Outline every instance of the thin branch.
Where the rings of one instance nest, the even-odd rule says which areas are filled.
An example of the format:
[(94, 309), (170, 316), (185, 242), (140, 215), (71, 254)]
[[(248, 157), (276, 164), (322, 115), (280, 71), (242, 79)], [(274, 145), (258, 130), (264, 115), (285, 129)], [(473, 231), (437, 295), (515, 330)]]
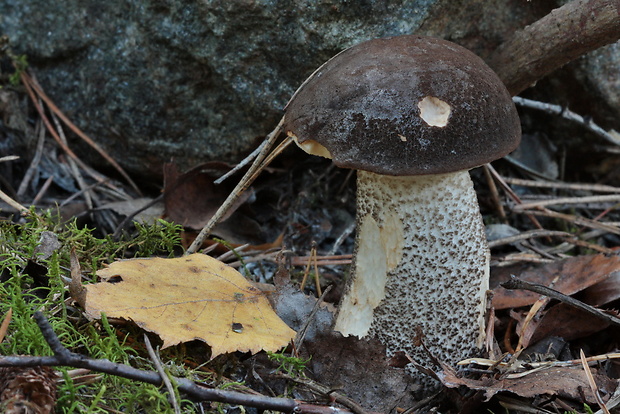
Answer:
[(45, 133), (46, 129), (45, 129), (40, 121), (37, 123), (38, 135), (36, 148), (30, 164), (27, 170), (22, 179), (17, 191), (17, 197), (20, 198), (27, 192), (28, 186), (32, 179), (40, 163), (42, 156), (44, 148), (45, 138), (46, 134)]
[(124, 228), (131, 222), (132, 222), (135, 216), (139, 214), (158, 203), (164, 198), (163, 193), (158, 196), (145, 204), (141, 207), (134, 211), (130, 214), (126, 216), (116, 228), (112, 236), (113, 240), (118, 240)]
[(356, 402), (330, 388), (329, 388), (324, 385), (305, 377), (294, 377), (282, 372), (280, 373), (274, 374), (275, 377), (282, 378), (304, 385), (314, 392), (316, 392), (329, 397), (340, 404), (348, 407), (356, 414), (367, 414), (367, 411)]
[(538, 188), (562, 189), (580, 191), (604, 192), (611, 193), (620, 193), (620, 187), (598, 184), (575, 183), (557, 182), (553, 181), (531, 180), (507, 177), (503, 177), (503, 179), (506, 183), (519, 186)]
[(577, 197), (564, 197), (528, 202), (523, 202), (522, 204), (518, 204), (513, 207), (513, 212), (521, 212), (535, 208), (553, 206), (553, 205), (576, 204), (598, 204), (611, 202), (616, 203), (620, 202), (620, 194), (615, 194), (611, 195), (601, 195)]
[(59, 339), (53, 330), (52, 326), (42, 312), (36, 311), (34, 314), (34, 319), (42, 333), (43, 336), (57, 358), (61, 361), (69, 361), (74, 355), (78, 356), (77, 354), (73, 354), (66, 348), (62, 345)]
[(162, 379), (167, 390), (169, 394), (169, 400), (174, 410), (175, 414), (180, 414), (180, 408), (176, 397), (174, 388), (157, 354), (153, 348), (151, 343), (148, 337), (145, 332), (144, 337), (145, 345), (148, 353), (157, 371)]
[[(581, 247), (602, 253), (608, 255), (616, 255), (618, 252), (610, 248), (605, 247), (595, 243), (591, 243), (583, 240), (578, 239), (574, 237), (570, 237), (565, 239), (565, 245), (568, 244)], [(558, 246), (558, 249), (562, 249), (564, 246)]]
[(234, 174), (239, 171), (257, 157), (258, 157), (261, 152), (268, 143), (266, 139), (251, 153), (237, 164), (236, 166), (226, 173), (214, 181), (214, 184), (220, 184), (228, 178)]
[(18, 211), (24, 213), (29, 211), (28, 209), (16, 201), (14, 200), (8, 195), (1, 190), (0, 191), (0, 200), (4, 201), (5, 202)]
[(563, 231), (543, 230), (536, 229), (534, 230), (526, 231), (522, 233), (512, 236), (504, 237), (499, 239), (493, 240), (488, 242), (489, 248), (493, 248), (522, 241), (534, 238), (545, 237), (560, 237), (567, 238), (574, 237), (574, 235)]
[[(159, 386), (162, 386), (162, 378), (158, 372), (140, 370), (127, 365), (115, 363), (105, 359), (93, 359), (72, 352), (63, 346), (43, 313), (36, 311), (34, 317), (45, 339), (54, 353), (54, 356), (37, 357), (33, 356), (10, 356), (0, 357), (0, 367), (55, 366), (68, 366), (76, 368), (81, 368), (122, 377)], [(323, 414), (346, 413), (350, 412), (330, 406), (308, 404), (294, 399), (270, 397), (260, 395), (246, 394), (239, 392), (208, 388), (185, 378), (171, 377), (176, 383), (179, 391), (184, 393), (193, 398), (204, 401), (210, 401), (254, 407), (260, 410), (272, 410), (286, 413), (307, 414)]]
[[(522, 203), (522, 201), (519, 197), (506, 182), (501, 175), (497, 172), (490, 162), (486, 167), (491, 176), (495, 179), (508, 195), (517, 205)], [(544, 228), (537, 219), (533, 215), (526, 213), (528, 218), (536, 228), (541, 230)]]
[(244, 176), (204, 227), (190, 246), (186, 252), (187, 255), (197, 252), (206, 238), (209, 236), (213, 228), (225, 215), (228, 210), (241, 195), (248, 188), (252, 181), (252, 177), (264, 166), (263, 162), (268, 155), (270, 149), (277, 139), (281, 131), (284, 121), (284, 116), (275, 128), (267, 137), (265, 143), (261, 146), (262, 148), (256, 156), (254, 162), (250, 167)]
[[(73, 159), (69, 157), (67, 161), (69, 169), (80, 189), (80, 192), (84, 195), (84, 199), (86, 206), (88, 210), (92, 210), (94, 206), (93, 202), (95, 201), (94, 193), (88, 190), (88, 186), (85, 181), (76, 163)], [(68, 146), (68, 141), (65, 136), (64, 131), (60, 122), (57, 116), (52, 112), (51, 114), (51, 118), (56, 128), (57, 133), (60, 138), (64, 144)]]
[(557, 300), (584, 311), (604, 321), (614, 325), (620, 327), (620, 318), (604, 312), (590, 305), (584, 303), (574, 298), (564, 294), (558, 291), (542, 285), (525, 281), (512, 275), (510, 280), (500, 284), (506, 289), (518, 289), (531, 291)]
[(306, 321), (303, 327), (299, 331), (296, 336), (293, 342), (295, 350), (299, 350), (304, 340), (310, 325), (313, 321), (316, 315), (319, 310), (321, 305), (324, 301), (325, 296), (328, 294), (332, 287), (330, 284), (325, 290), (315, 303), (313, 308), (310, 314), (306, 317)]
[(31, 83), (28, 82), (30, 78), (26, 77), (25, 73), (22, 73), (22, 82), (26, 91), (29, 96), (43, 123), (50, 134), (61, 148), (68, 156), (76, 161), (80, 166), (82, 168), (90, 174), (92, 178), (100, 182), (104, 181), (104, 177), (89, 167), (64, 143), (53, 127), (44, 109), (36, 95)]
[(9, 156), (4, 156), (0, 157), (0, 162), (5, 162), (19, 160), (20, 158), (19, 156), (13, 155), (7, 155)]
[(617, 0), (574, 0), (555, 10), (546, 16), (514, 34), (512, 38), (502, 44), (490, 57), (487, 62), (499, 75), (512, 95), (517, 95), (551, 72), (583, 54), (616, 41), (620, 38), (620, 6)]
[(492, 175), (489, 169), (489, 164), (482, 166), (483, 171), (485, 176), (490, 193), (492, 201), (495, 207), (495, 209), (499, 217), (500, 221), (505, 223), (507, 218), (505, 210), (500, 198), (499, 192), (496, 185)]
[(563, 118), (579, 124), (583, 126), (592, 132), (616, 146), (620, 145), (620, 137), (612, 134), (608, 132), (590, 120), (559, 105), (555, 105), (541, 102), (520, 97), (513, 97), (513, 101), (520, 106), (539, 110), (553, 115), (557, 115)]
[[(544, 208), (534, 209), (522, 212), (529, 215), (548, 217), (561, 219), (576, 225), (611, 233), (620, 235), (620, 228), (610, 223), (603, 223), (598, 221), (575, 215), (567, 214), (558, 212)], [(520, 211), (515, 213), (521, 213)]]
[(589, 386), (597, 404), (599, 405), (605, 414), (611, 414), (602, 399), (592, 373), (585, 356), (583, 349), (580, 349), (580, 357), (584, 371), (586, 375)]

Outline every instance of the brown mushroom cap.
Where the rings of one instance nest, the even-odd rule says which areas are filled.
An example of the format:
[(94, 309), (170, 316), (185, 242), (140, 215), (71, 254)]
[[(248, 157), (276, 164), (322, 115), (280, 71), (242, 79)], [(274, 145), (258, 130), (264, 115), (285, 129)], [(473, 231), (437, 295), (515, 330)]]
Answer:
[(445, 40), (413, 35), (409, 35), (368, 41), (347, 49), (326, 62), (300, 87), (286, 107), (284, 129), (301, 144), (316, 142), (326, 148), (335, 164), (341, 167), (365, 170), (386, 175), (414, 175), (446, 173), (473, 168), (504, 156), (517, 147), (521, 133), (519, 119), (510, 95), (498, 76), (476, 55), (464, 48)]

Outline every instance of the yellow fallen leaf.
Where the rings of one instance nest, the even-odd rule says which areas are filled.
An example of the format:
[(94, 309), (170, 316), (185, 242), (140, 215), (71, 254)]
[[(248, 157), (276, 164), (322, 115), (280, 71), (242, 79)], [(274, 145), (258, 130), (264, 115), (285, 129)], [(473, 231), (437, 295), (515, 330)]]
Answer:
[(108, 316), (132, 320), (143, 329), (156, 333), (162, 338), (164, 348), (195, 339), (202, 340), (211, 346), (212, 358), (223, 353), (238, 351), (255, 353), (261, 350), (275, 351), (288, 344), (295, 334), (274, 312), (264, 294), (234, 269), (213, 258), (203, 254), (194, 254), (184, 257), (171, 259), (155, 258), (119, 261), (97, 272), (103, 282), (86, 286), (85, 311), (91, 318), (99, 318), (102, 311)]

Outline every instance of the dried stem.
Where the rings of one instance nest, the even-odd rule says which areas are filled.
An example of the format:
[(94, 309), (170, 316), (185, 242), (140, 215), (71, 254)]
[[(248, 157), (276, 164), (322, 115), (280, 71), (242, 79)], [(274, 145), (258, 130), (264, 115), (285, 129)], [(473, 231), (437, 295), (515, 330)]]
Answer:
[[(37, 109), (45, 121), (47, 119), (38, 107), (38, 100), (35, 99), (34, 92), (43, 101), (45, 102), (51, 112), (57, 116), (77, 135), (85, 142), (94, 149), (111, 164), (116, 171), (118, 171), (134, 190), (139, 194), (142, 192), (120, 165), (94, 141), (74, 124), (60, 110), (28, 73), (22, 71), (21, 76), (22, 83), (25, 85), (30, 96)], [(65, 145), (60, 145), (69, 156), (77, 160), (77, 156)], [(58, 141), (57, 137), (54, 133), (50, 124), (47, 120), (45, 124), (49, 131), (54, 137)]]
[(261, 149), (256, 156), (256, 158), (246, 173), (224, 202), (203, 228), (188, 249), (186, 254), (191, 254), (197, 252), (206, 238), (207, 238), (216, 224), (223, 218), (225, 214), (234, 203), (249, 186), (256, 173), (267, 165), (263, 162), (267, 157), (271, 148), (276, 141), (281, 131), (284, 120), (284, 116), (275, 128), (267, 137), (265, 142), (261, 145)]

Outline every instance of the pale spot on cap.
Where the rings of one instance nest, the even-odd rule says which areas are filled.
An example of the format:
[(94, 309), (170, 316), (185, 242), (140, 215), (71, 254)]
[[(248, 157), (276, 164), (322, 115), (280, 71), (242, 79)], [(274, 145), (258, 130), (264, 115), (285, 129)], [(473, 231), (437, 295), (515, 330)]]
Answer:
[(429, 126), (440, 127), (444, 127), (448, 124), (448, 120), (451, 112), (451, 106), (447, 103), (438, 98), (431, 96), (426, 96), (417, 105), (420, 111), (420, 116)]

